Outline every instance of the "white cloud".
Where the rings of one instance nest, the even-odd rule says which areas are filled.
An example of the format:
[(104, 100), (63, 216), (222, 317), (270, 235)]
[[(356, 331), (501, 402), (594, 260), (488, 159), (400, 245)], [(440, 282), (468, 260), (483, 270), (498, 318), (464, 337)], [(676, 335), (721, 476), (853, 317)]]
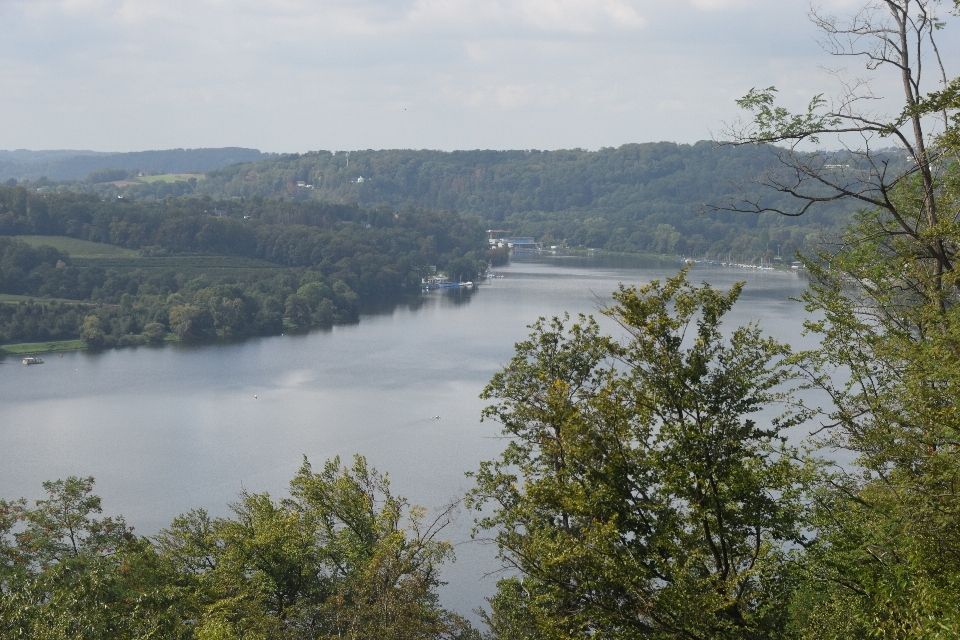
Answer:
[[(598, 146), (653, 139), (698, 140), (735, 111), (732, 100), (753, 86), (779, 85), (783, 99), (799, 91), (805, 95), (831, 88), (817, 77), (817, 64), (827, 61), (806, 21), (807, 0), (698, 0), (673, 4), (655, 0), (0, 0), (0, 20), (5, 28), (0, 44), (0, 121), (0, 147), (122, 149), (250, 145), (271, 151), (395, 146), (444, 148)], [(956, 46), (942, 50), (946, 60), (960, 59)]]
[(370, 35), (411, 32), (476, 31), (487, 29), (519, 29), (530, 28), (543, 31), (593, 33), (603, 29), (638, 29), (647, 24), (638, 8), (641, 0), (323, 0), (179, 0), (157, 2), (138, 0), (11, 0), (10, 5), (20, 5), (26, 13), (51, 19), (59, 17), (86, 18), (118, 24), (148, 24), (167, 23), (231, 29), (239, 26), (266, 29), (283, 25), (295, 33), (319, 27), (327, 32)]

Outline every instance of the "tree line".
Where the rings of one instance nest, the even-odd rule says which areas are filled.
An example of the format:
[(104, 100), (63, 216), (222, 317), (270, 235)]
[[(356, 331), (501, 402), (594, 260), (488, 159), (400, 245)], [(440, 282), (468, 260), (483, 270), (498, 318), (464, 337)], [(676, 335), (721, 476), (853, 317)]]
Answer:
[[(718, 202), (745, 185), (754, 196), (781, 205), (786, 196), (755, 184), (754, 179), (777, 164), (775, 151), (767, 146), (723, 147), (707, 140), (691, 145), (660, 143), (631, 144), (598, 150), (436, 151), (394, 150), (296, 154), (215, 170), (198, 187), (201, 192), (224, 196), (242, 196), (276, 194), (306, 199), (443, 208), (450, 208), (480, 218), (489, 228), (504, 229), (515, 235), (532, 236), (548, 245), (597, 248), (618, 251), (730, 257), (745, 261), (786, 256), (789, 262), (797, 250), (813, 248), (825, 232), (843, 224), (854, 209), (839, 201), (796, 220), (774, 215), (730, 215), (727, 211), (702, 215), (705, 203)], [(843, 153), (823, 156), (838, 164), (848, 161)], [(896, 165), (907, 161), (901, 154), (890, 152), (890, 160)], [(312, 185), (312, 189), (297, 187), (299, 183)]]
[[(438, 268), (454, 279), (475, 280), (489, 258), (483, 232), (476, 221), (451, 212), (378, 209), (256, 198), (243, 202), (193, 198), (172, 199), (152, 204), (105, 201), (88, 194), (36, 194), (19, 187), (0, 187), (0, 235), (0, 265), (0, 293), (38, 297), (36, 303), (0, 304), (0, 339), (7, 342), (83, 338), (92, 346), (131, 344), (161, 339), (169, 331), (183, 337), (241, 336), (280, 333), (286, 323), (298, 326), (356, 321), (362, 303), (379, 303), (419, 290), (420, 278)], [(121, 259), (75, 258), (50, 246), (31, 247), (15, 235), (64, 236), (139, 250), (140, 258)]]
[[(605, 249), (613, 251), (730, 258), (742, 261), (793, 259), (796, 250), (810, 250), (827, 234), (848, 222), (855, 208), (844, 202), (832, 202), (800, 218), (787, 218), (773, 214), (736, 215), (724, 210), (705, 211), (706, 204), (719, 202), (745, 188), (752, 199), (774, 207), (785, 207), (790, 197), (755, 182), (758, 176), (778, 168), (777, 150), (769, 145), (731, 147), (705, 141), (691, 145), (668, 143), (629, 144), (595, 151), (571, 150), (462, 151), (394, 150), (287, 154), (209, 171), (204, 180), (144, 183), (122, 186), (36, 179), (22, 185), (41, 192), (92, 192), (102, 197), (149, 201), (186, 195), (208, 195), (214, 198), (279, 198), (307, 202), (356, 203), (369, 209), (384, 205), (395, 208), (451, 209), (480, 220), (485, 228), (502, 229), (513, 235), (532, 236), (548, 245)], [(807, 153), (811, 160), (839, 166), (851, 163), (851, 155), (843, 153)], [(887, 149), (882, 160), (897, 168), (909, 162), (903, 153)]]

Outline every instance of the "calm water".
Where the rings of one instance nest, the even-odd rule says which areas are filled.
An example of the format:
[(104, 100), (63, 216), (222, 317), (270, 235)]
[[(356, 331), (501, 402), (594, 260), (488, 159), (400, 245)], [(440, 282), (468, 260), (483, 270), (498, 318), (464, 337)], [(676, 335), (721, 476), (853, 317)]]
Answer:
[[(675, 274), (677, 268), (624, 259), (542, 257), (515, 262), (501, 270), (505, 277), (486, 284), (471, 296), (429, 293), (421, 304), (363, 318), (358, 325), (234, 343), (198, 346), (174, 345), (48, 356), (43, 366), (23, 367), (16, 358), (0, 362), (0, 497), (40, 497), (40, 482), (72, 475), (94, 475), (107, 513), (122, 514), (143, 534), (152, 534), (188, 509), (201, 506), (215, 515), (226, 515), (241, 488), (281, 496), (305, 455), (317, 466), (329, 458), (363, 453), (378, 469), (389, 472), (394, 491), (428, 507), (437, 507), (463, 495), (470, 485), (463, 474), (499, 454), (498, 424), (478, 421), (483, 402), (477, 398), (485, 384), (512, 356), (514, 343), (527, 336), (527, 326), (539, 316), (596, 312), (619, 282), (637, 284)], [(690, 278), (725, 288), (740, 278), (748, 284), (729, 324), (758, 320), (771, 335), (799, 347), (803, 307), (787, 298), (799, 295), (805, 281), (791, 274), (717, 268), (694, 268)], [(450, 533), (457, 545), (458, 562), (446, 571), (445, 604), (467, 615), (492, 590), (495, 578), (482, 577), (496, 566), (491, 548), (469, 542), (470, 514)]]

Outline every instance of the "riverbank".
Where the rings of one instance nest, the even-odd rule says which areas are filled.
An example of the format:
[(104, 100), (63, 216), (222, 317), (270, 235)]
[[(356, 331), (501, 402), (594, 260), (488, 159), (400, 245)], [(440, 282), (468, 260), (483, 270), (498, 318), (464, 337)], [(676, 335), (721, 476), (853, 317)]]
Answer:
[(12, 344), (0, 346), (0, 356), (20, 356), (49, 353), (51, 352), (74, 351), (88, 348), (86, 342), (82, 340), (68, 340), (66, 341), (56, 341), (29, 343)]

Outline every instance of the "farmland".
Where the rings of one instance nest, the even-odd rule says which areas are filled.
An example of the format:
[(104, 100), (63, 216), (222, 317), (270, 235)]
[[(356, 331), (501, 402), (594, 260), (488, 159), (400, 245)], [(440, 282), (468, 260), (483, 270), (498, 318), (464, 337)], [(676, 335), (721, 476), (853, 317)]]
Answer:
[(95, 259), (104, 258), (112, 259), (119, 258), (137, 259), (140, 254), (134, 250), (108, 244), (93, 242), (65, 236), (34, 235), (13, 236), (25, 242), (32, 247), (49, 246), (67, 253), (73, 258)]
[[(486, 242), (479, 224), (452, 212), (380, 209), (257, 198), (242, 201), (187, 197), (144, 203), (87, 194), (34, 192), (0, 184), (0, 293), (7, 297), (0, 307), (0, 345), (81, 339), (93, 348), (162, 342), (169, 333), (188, 340), (275, 334), (288, 328), (358, 321), (362, 301), (365, 308), (391, 302), (419, 289), (421, 277), (430, 269), (440, 269), (454, 279), (473, 280), (486, 265)], [(171, 184), (160, 180), (158, 188)]]

